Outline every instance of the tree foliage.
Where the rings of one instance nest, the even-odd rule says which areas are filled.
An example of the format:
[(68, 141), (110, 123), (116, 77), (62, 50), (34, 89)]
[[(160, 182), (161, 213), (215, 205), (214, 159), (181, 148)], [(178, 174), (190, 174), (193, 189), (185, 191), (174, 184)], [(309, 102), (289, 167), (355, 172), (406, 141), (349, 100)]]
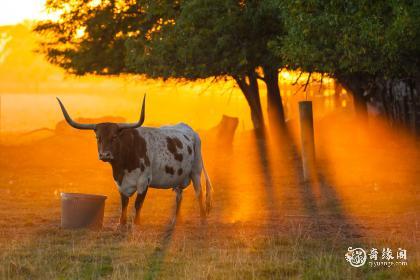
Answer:
[[(50, 62), (58, 65), (70, 72), (81, 75), (86, 73), (103, 74), (116, 74), (130, 72), (125, 64), (126, 52), (125, 43), (127, 39), (134, 36), (143, 38), (159, 25), (159, 20), (164, 15), (170, 17), (169, 11), (175, 11), (177, 4), (173, 1), (120, 1), (48, 0), (46, 4), (50, 11), (61, 13), (60, 19), (56, 21), (45, 21), (38, 24), (34, 30), (46, 36), (42, 48)], [(173, 9), (168, 8), (173, 5)], [(161, 9), (165, 10), (164, 14)]]
[(283, 111), (278, 80), (278, 70), (284, 68), (312, 72), (326, 73), (336, 78), (354, 94), (356, 104), (362, 104), (361, 111), (366, 111), (366, 89), (379, 79), (419, 79), (420, 38), (420, 2), (413, 0), (375, 0), (325, 1), (317, 0), (305, 1), (280, 0), (114, 0), (98, 1), (76, 0), (47, 0), (47, 8), (62, 12), (59, 22), (48, 21), (40, 23), (35, 30), (45, 35), (46, 40), (42, 46), (49, 60), (73, 73), (82, 75), (86, 73), (105, 74), (134, 73), (153, 78), (170, 78), (192, 80), (214, 77), (234, 78), (250, 106), (255, 127), (263, 125), (258, 79), (263, 80), (267, 89), (269, 120), (284, 120)]
[(299, 69), (305, 71), (326, 73), (336, 78), (347, 89), (353, 93), (356, 109), (362, 116), (367, 114), (366, 100), (371, 97), (367, 94), (379, 80), (383, 81), (396, 79), (411, 80), (418, 79), (420, 72), (420, 46), (419, 42), (420, 18), (420, 2), (413, 0), (397, 0), (377, 1), (360, 0), (340, 1), (336, 0), (328, 1), (313, 0), (309, 1), (296, 1), (286, 0), (278, 3), (284, 13), (284, 21), (287, 35), (270, 42), (270, 46), (277, 55), (292, 69)]
[(155, 77), (178, 77), (191, 79), (204, 78), (215, 76), (229, 76), (242, 75), (265, 65), (269, 65), (275, 68), (280, 68), (279, 59), (271, 53), (267, 46), (269, 39), (277, 35), (281, 29), (278, 8), (273, 10), (273, 5), (267, 7), (268, 1), (245, 1), (241, 2), (229, 0), (194, 0), (184, 2), (181, 6), (181, 12), (174, 23), (165, 25), (162, 29), (152, 34), (150, 40), (144, 43), (140, 40), (134, 39), (127, 42), (129, 53), (129, 59), (127, 63), (132, 69), (144, 72), (148, 72)]
[(286, 37), (271, 43), (277, 54), (285, 60), (290, 67), (302, 69), (306, 71), (313, 71), (335, 75), (348, 75), (361, 73), (371, 77), (406, 77), (418, 75), (419, 71), (420, 37), (420, 1), (371, 1), (365, 0), (359, 1), (334, 1), (284, 1), (285, 22), (288, 33)]
[[(49, 0), (46, 7), (63, 12), (58, 22), (47, 21), (39, 24), (35, 30), (46, 35), (47, 40), (43, 43), (43, 49), (51, 62), (57, 64), (71, 72), (82, 75), (86, 73), (105, 74), (131, 73), (142, 74), (152, 78), (172, 78), (192, 80), (213, 77), (231, 77), (236, 80), (250, 105), (255, 126), (262, 126), (262, 116), (257, 79), (269, 70), (276, 73), (276, 79), (271, 79), (270, 83), (278, 83), (277, 70), (283, 66), (282, 61), (268, 46), (268, 42), (280, 36), (283, 30), (280, 9), (277, 3), (266, 0), (199, 0), (177, 1), (164, 0), (154, 1), (150, 0), (130, 1), (93, 1), (75, 0), (71, 1), (57, 0)], [(276, 93), (279, 99), (271, 99), (281, 108), (280, 92)], [(266, 68), (264, 72), (258, 71), (261, 67)]]

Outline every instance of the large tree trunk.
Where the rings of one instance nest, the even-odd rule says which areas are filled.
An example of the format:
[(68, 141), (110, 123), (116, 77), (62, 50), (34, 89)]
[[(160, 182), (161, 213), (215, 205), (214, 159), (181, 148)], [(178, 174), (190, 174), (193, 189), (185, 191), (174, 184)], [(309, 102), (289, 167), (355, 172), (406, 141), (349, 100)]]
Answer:
[(354, 102), (355, 110), (356, 113), (359, 118), (367, 120), (368, 115), (367, 110), (367, 99), (365, 95), (364, 95), (368, 85), (368, 78), (361, 74), (352, 74), (350, 75), (337, 75), (337, 79), (342, 86), (348, 91), (352, 93)]
[[(400, 126), (410, 130), (415, 134), (417, 133), (418, 114), (419, 96), (417, 93), (420, 88), (420, 79), (417, 83), (415, 78), (407, 78), (405, 79), (378, 79), (376, 82), (376, 90), (374, 97), (378, 99), (378, 101), (382, 103), (384, 114), (390, 126), (394, 126), (396, 128)], [(416, 90), (416, 83), (418, 88)]]
[(334, 80), (334, 107), (336, 108), (340, 108), (341, 106), (341, 102), (342, 85), (336, 80)]
[(258, 86), (257, 81), (256, 75), (254, 71), (250, 71), (247, 75), (238, 76), (234, 76), (234, 78), (245, 97), (247, 101), (251, 111), (251, 117), (253, 124), (255, 130), (262, 133), (264, 129), (264, 121), (262, 112)]
[(284, 129), (285, 125), (284, 109), (283, 107), (278, 80), (278, 70), (274, 68), (264, 67), (263, 69), (264, 75), (263, 79), (266, 85), (267, 91), (267, 108), (269, 124), (271, 129), (275, 131), (280, 129)]
[(357, 116), (361, 118), (362, 119), (367, 119), (368, 117), (367, 106), (367, 102), (364, 96), (364, 90), (353, 90), (353, 98), (355, 109)]

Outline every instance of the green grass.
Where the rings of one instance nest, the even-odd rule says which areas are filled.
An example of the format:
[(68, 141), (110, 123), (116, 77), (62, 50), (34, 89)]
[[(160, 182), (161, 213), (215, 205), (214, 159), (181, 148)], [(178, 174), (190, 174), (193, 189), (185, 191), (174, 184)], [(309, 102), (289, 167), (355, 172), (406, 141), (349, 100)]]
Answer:
[[(168, 239), (162, 239), (161, 228), (143, 229), (134, 229), (122, 232), (109, 229), (97, 232), (63, 230), (56, 227), (47, 227), (36, 235), (24, 240), (11, 239), (5, 244), (4, 239), (0, 262), (0, 279), (7, 279), (363, 279), (418, 279), (419, 266), (410, 259), (408, 267), (378, 268), (353, 268), (343, 259), (347, 246), (354, 244), (351, 240), (331, 239), (325, 238), (321, 239), (310, 237), (311, 233), (305, 231), (288, 236), (283, 233), (263, 232), (245, 236), (242, 231), (228, 225), (210, 226), (204, 227), (179, 224)], [(231, 239), (223, 239), (224, 232)], [(197, 232), (204, 233), (201, 237)]]
[[(191, 187), (185, 191), (181, 214), (174, 230), (167, 232), (165, 226), (170, 217), (174, 199), (173, 191), (149, 190), (141, 215), (142, 226), (116, 231), (120, 206), (117, 190), (113, 184), (110, 167), (98, 162), (93, 147), (68, 150), (50, 143), (38, 151), (33, 146), (14, 148), (0, 147), (0, 264), (0, 279), (241, 279), (420, 279), (418, 235), (419, 191), (419, 166), (391, 164), (395, 158), (401, 158), (398, 150), (392, 158), (384, 148), (382, 161), (387, 161), (389, 169), (380, 170), (374, 180), (370, 170), (360, 170), (357, 164), (348, 164), (346, 171), (350, 181), (331, 183), (334, 173), (323, 166), (335, 166), (320, 161), (319, 169), (324, 171), (326, 179), (318, 188), (303, 184), (287, 157), (274, 157), (271, 178), (265, 178), (258, 159), (250, 150), (251, 144), (242, 141), (235, 154), (225, 159), (217, 157), (217, 152), (205, 151), (206, 163), (215, 187), (214, 208), (206, 225), (200, 225), (198, 207)], [(77, 230), (73, 231), (60, 229), (60, 191), (107, 194), (103, 231)], [(404, 267), (373, 267), (352, 268), (343, 257), (349, 246), (367, 248), (406, 248), (408, 255), (408, 265)], [(418, 153), (407, 156), (407, 163), (419, 162)], [(391, 174), (406, 181), (389, 181), (389, 177), (380, 174)], [(45, 159), (45, 151), (58, 156)], [(399, 173), (395, 174), (395, 166), (399, 167)], [(70, 140), (65, 147), (73, 145)], [(363, 161), (372, 161), (366, 156)], [(91, 151), (86, 157), (84, 151)]]

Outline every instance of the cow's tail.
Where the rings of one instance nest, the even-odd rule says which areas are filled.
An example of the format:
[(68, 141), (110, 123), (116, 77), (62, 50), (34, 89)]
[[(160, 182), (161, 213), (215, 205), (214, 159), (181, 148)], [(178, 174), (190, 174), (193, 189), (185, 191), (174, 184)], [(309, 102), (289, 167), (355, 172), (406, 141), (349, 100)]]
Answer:
[(202, 161), (202, 169), (205, 177), (206, 185), (206, 213), (209, 214), (212, 207), (212, 196), (213, 190), (211, 182), (204, 165), (203, 159)]

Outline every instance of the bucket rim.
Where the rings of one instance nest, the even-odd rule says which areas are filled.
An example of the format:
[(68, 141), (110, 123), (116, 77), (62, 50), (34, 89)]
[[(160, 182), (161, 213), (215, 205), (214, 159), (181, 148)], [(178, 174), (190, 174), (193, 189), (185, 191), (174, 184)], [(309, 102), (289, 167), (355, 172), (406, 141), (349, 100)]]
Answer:
[(65, 192), (61, 192), (60, 194), (62, 199), (73, 199), (78, 198), (87, 199), (91, 199), (106, 200), (107, 198), (107, 196), (98, 194), (93, 194), (77, 193)]

